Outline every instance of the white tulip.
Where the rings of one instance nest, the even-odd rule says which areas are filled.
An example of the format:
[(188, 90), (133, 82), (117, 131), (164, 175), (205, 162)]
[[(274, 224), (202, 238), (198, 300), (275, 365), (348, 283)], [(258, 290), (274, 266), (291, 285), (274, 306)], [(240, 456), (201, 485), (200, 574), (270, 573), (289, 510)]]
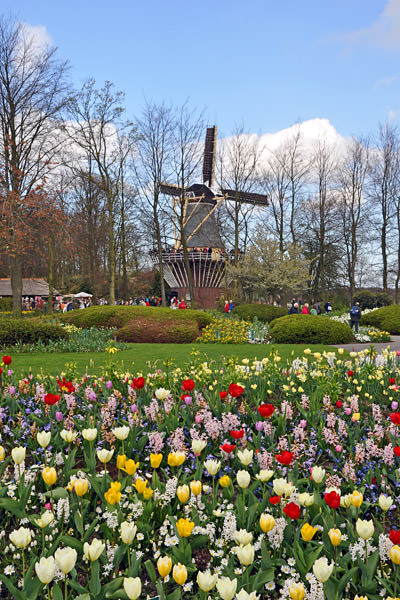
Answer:
[(314, 466), (311, 471), (311, 475), (314, 482), (318, 484), (322, 482), (325, 476), (326, 472), (326, 470), (318, 466)]
[(373, 536), (374, 532), (374, 525), (372, 520), (364, 520), (358, 519), (356, 523), (356, 529), (357, 533), (362, 539), (367, 540), (371, 538)]
[(208, 570), (204, 572), (198, 572), (197, 578), (196, 580), (198, 585), (201, 590), (205, 592), (209, 592), (216, 584), (217, 580), (217, 575), (212, 575), (210, 571), (211, 570)]
[(85, 440), (91, 442), (95, 440), (97, 436), (98, 432), (96, 428), (87, 428), (83, 430), (82, 431), (82, 435)]
[(112, 432), (118, 440), (122, 441), (126, 439), (128, 437), (130, 430), (131, 429), (127, 426), (123, 426), (112, 429)]
[(100, 461), (104, 464), (109, 462), (114, 454), (114, 450), (108, 450), (103, 448), (103, 449), (97, 451), (97, 456)]
[(133, 540), (135, 537), (137, 530), (136, 526), (133, 522), (129, 522), (125, 521), (121, 523), (120, 528), (120, 536), (122, 541), (126, 544), (130, 544)]
[(27, 528), (21, 526), (18, 530), (14, 530), (9, 536), (10, 540), (15, 547), (22, 549), (29, 545), (31, 541), (31, 531)]
[(13, 448), (11, 452), (12, 458), (15, 464), (19, 465), (23, 463), (25, 459), (26, 455), (26, 449), (27, 448), (19, 446), (21, 447), (17, 447)]
[(192, 445), (191, 443), (192, 451), (195, 453), (193, 454), (199, 455), (206, 446), (207, 444), (207, 442), (203, 440), (195, 439), (196, 440), (192, 440)]
[(78, 432), (72, 431), (74, 430), (69, 430), (63, 429), (60, 433), (61, 438), (66, 442), (69, 443), (73, 443), (78, 436)]
[(313, 567), (313, 572), (315, 576), (319, 582), (324, 583), (329, 579), (333, 570), (334, 564), (328, 564), (328, 560), (325, 556), (315, 561)]
[(216, 586), (219, 594), (222, 600), (233, 600), (236, 593), (237, 585), (237, 580), (236, 578), (232, 580), (227, 577), (219, 577)]
[(57, 564), (59, 568), (63, 574), (68, 574), (75, 566), (77, 559), (78, 555), (76, 550), (70, 547), (66, 547), (64, 548), (58, 548), (55, 553), (55, 559)]
[(51, 438), (51, 432), (42, 431), (38, 433), (36, 438), (38, 443), (41, 447), (45, 448), (49, 445)]
[(205, 461), (204, 466), (208, 472), (211, 476), (215, 476), (217, 474), (221, 467), (221, 462), (219, 461), (208, 459), (210, 460)]
[(235, 531), (234, 534), (234, 541), (239, 545), (243, 545), (243, 546), (251, 543), (253, 538), (253, 534), (249, 532), (248, 532), (244, 529), (240, 529), (242, 530)]
[(247, 471), (241, 470), (239, 470), (236, 477), (239, 486), (242, 488), (246, 488), (249, 486), (251, 478), (250, 479), (250, 475)]
[(256, 478), (259, 480), (263, 482), (265, 482), (269, 481), (274, 474), (274, 471), (270, 470), (260, 470), (259, 474), (256, 475)]
[(157, 399), (163, 401), (169, 394), (170, 396), (170, 390), (167, 390), (163, 388), (159, 388), (155, 391), (155, 395)]
[(254, 552), (255, 550), (253, 545), (249, 544), (246, 545), (237, 547), (236, 548), (236, 554), (241, 564), (245, 566), (249, 566), (254, 560)]
[(55, 561), (53, 557), (45, 558), (46, 557), (41, 557), (40, 561), (35, 563), (35, 570), (38, 577), (43, 584), (49, 584), (53, 579), (55, 575), (56, 569), (56, 565)]
[(130, 600), (137, 600), (140, 595), (142, 590), (142, 586), (141, 581), (139, 577), (134, 578), (130, 577), (128, 578), (124, 578), (124, 584), (123, 582), (125, 592)]
[(84, 547), (84, 554), (87, 559), (93, 562), (98, 559), (100, 555), (101, 555), (105, 548), (105, 544), (98, 539), (94, 538), (91, 543), (85, 542)]
[(390, 509), (393, 503), (393, 501), (392, 497), (383, 495), (385, 494), (380, 494), (380, 496), (378, 502), (381, 509), (385, 512)]
[(251, 450), (245, 449), (245, 450), (237, 452), (237, 455), (241, 463), (245, 466), (246, 466), (250, 465), (253, 459), (253, 450)]

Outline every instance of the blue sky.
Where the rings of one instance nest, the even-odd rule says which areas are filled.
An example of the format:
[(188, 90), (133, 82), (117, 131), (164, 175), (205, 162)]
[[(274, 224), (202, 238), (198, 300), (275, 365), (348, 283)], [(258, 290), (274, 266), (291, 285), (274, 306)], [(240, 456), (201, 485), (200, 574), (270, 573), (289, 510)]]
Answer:
[(324, 117), (344, 136), (374, 132), (378, 123), (390, 119), (397, 124), (400, 114), (400, 0), (239, 0), (54, 0), (1, 0), (2, 14), (9, 12), (33, 26), (42, 26), (59, 50), (59, 56), (71, 61), (73, 82), (77, 85), (92, 75), (100, 85), (108, 79), (126, 93), (127, 114), (132, 117), (140, 111), (144, 99), (179, 104), (189, 97), (191, 105), (205, 109), (210, 124), (216, 122), (222, 134), (229, 135), (236, 122), (243, 122), (247, 130), (259, 133), (274, 132), (290, 126), (295, 122)]

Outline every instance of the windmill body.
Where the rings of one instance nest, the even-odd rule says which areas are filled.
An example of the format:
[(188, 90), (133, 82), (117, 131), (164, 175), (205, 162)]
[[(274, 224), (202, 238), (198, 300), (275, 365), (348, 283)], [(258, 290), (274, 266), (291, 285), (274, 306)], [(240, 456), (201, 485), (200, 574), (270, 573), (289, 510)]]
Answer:
[[(189, 263), (194, 286), (194, 301), (196, 306), (207, 308), (214, 308), (217, 300), (221, 296), (225, 278), (227, 262), (232, 259), (231, 255), (225, 251), (218, 229), (215, 217), (215, 211), (219, 204), (226, 200), (232, 200), (257, 204), (268, 204), (267, 197), (259, 194), (244, 193), (230, 190), (215, 191), (213, 188), (217, 127), (207, 128), (203, 165), (203, 183), (195, 183), (184, 190), (180, 187), (166, 183), (161, 184), (161, 191), (173, 197), (175, 202), (183, 203), (184, 213), (183, 233), (189, 253)], [(188, 297), (189, 291), (188, 275), (184, 259), (181, 236), (176, 235), (174, 247), (163, 252), (164, 278), (171, 288), (176, 291), (179, 297)], [(158, 263), (158, 253), (152, 253), (151, 257), (156, 267)]]

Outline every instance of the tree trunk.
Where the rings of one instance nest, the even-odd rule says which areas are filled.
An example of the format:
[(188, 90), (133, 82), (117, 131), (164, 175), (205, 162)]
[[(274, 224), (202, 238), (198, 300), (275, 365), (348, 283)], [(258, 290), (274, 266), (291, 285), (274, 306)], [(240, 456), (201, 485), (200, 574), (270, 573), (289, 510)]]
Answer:
[(50, 314), (52, 313), (53, 294), (54, 290), (53, 285), (53, 265), (54, 261), (53, 256), (53, 242), (52, 238), (50, 238), (49, 243), (49, 271), (48, 276), (49, 292), (47, 312)]
[(17, 255), (10, 258), (11, 270), (11, 285), (13, 297), (13, 316), (17, 317), (21, 317), (22, 305), (22, 261), (21, 256)]
[(113, 205), (112, 199), (108, 199), (107, 203), (108, 205), (108, 241), (109, 283), (109, 304), (114, 306), (115, 302), (115, 278), (116, 264), (115, 255), (114, 232)]
[(162, 259), (162, 244), (161, 235), (158, 217), (157, 208), (157, 204), (156, 201), (153, 205), (153, 209), (155, 230), (157, 244), (158, 258), (158, 264), (160, 276), (161, 293), (162, 301), (162, 306), (167, 306), (166, 297), (164, 275), (164, 267)]

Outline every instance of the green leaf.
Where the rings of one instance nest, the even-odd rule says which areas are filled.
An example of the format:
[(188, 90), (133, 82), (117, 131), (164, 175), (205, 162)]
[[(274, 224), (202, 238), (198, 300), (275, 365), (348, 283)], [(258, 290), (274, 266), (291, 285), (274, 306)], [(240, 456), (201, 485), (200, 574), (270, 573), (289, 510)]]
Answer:
[(148, 574), (152, 582), (155, 584), (157, 578), (155, 570), (153, 565), (150, 560), (148, 560), (144, 563)]
[(99, 560), (98, 560), (91, 562), (91, 577), (89, 585), (89, 588), (92, 594), (96, 597), (100, 593), (101, 589), (100, 578), (99, 579), (100, 573), (100, 569)]
[[(57, 487), (52, 491), (52, 495), (55, 500), (59, 500), (61, 498), (66, 498), (68, 497), (68, 493), (66, 489), (62, 487)], [(48, 491), (43, 494), (47, 497), (51, 497), (51, 491)]]
[(2, 508), (6, 511), (11, 513), (17, 517), (21, 519), (24, 518), (25, 514), (18, 501), (7, 498), (0, 498), (0, 508)]
[(24, 595), (19, 591), (7, 577), (1, 574), (0, 575), (0, 579), (12, 595), (12, 597), (16, 600), (26, 600)]
[(54, 584), (52, 590), (52, 596), (53, 600), (64, 600), (62, 591), (59, 585), (58, 584)]

